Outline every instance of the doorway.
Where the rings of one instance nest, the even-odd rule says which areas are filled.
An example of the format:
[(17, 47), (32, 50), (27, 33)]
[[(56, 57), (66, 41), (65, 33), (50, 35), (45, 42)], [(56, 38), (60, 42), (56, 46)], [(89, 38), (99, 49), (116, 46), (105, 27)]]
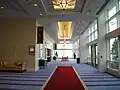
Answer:
[(47, 48), (47, 60), (50, 61), (51, 61), (51, 49)]
[(91, 64), (96, 67), (98, 66), (98, 57), (97, 59), (98, 55), (98, 48), (97, 44), (93, 44), (92, 46), (91, 44)]

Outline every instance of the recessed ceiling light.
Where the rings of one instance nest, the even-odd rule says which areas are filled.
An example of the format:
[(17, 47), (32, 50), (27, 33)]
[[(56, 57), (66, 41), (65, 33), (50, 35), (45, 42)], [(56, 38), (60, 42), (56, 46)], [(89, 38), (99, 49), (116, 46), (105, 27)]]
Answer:
[(88, 11), (87, 15), (91, 14), (89, 13)]
[(3, 9), (5, 7), (1, 6), (0, 8)]
[(41, 16), (44, 14), (40, 13)]
[(35, 2), (34, 6), (37, 7), (37, 4)]

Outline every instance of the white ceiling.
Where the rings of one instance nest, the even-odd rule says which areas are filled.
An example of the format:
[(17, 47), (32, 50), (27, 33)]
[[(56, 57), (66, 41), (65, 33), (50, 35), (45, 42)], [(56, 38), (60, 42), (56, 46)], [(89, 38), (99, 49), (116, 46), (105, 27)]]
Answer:
[[(105, 0), (76, 0), (76, 6), (74, 10), (70, 11), (66, 11), (62, 12), (63, 11), (57, 11), (53, 10), (52, 1), (50, 0), (0, 0), (0, 7), (3, 6), (4, 6), (4, 9), (0, 9), (0, 17), (23, 17), (36, 18), (37, 20), (37, 25), (43, 25), (45, 29), (52, 38), (57, 42), (59, 41), (58, 38), (57, 34), (58, 30), (57, 21), (71, 21), (73, 22), (72, 26), (72, 30), (71, 34), (72, 36), (71, 41), (75, 41), (78, 37), (81, 32), (83, 31), (90, 21), (91, 21), (97, 18), (96, 13), (103, 4), (104, 4)], [(38, 6), (36, 7), (34, 7), (34, 3), (37, 3)], [(41, 17), (40, 13), (44, 14)], [(86, 13), (90, 13), (89, 15)]]

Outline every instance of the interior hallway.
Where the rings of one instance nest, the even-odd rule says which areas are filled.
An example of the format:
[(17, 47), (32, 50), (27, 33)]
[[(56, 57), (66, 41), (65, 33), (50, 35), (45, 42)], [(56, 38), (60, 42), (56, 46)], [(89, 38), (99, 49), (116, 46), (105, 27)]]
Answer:
[(87, 85), (88, 89), (89, 90), (120, 90), (120, 79), (117, 78), (110, 75), (106, 73), (100, 72), (95, 68), (89, 65), (85, 64), (76, 64), (76, 61), (74, 60), (70, 60), (70, 62), (60, 62), (60, 60), (56, 60), (58, 61), (52, 61), (49, 63), (48, 64), (47, 68), (43, 69), (38, 70), (40, 71), (35, 72), (29, 71), (22, 73), (2, 72), (0, 72), (0, 90), (40, 90), (41, 88), (49, 77), (55, 68), (55, 67), (59, 65), (60, 66), (70, 66), (72, 65), (76, 70), (80, 77), (84, 82)]

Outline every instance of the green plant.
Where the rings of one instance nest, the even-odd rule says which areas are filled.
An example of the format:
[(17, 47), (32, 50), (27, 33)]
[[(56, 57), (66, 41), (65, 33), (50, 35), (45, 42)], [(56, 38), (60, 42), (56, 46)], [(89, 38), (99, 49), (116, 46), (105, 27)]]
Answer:
[(111, 59), (116, 60), (118, 59), (118, 39), (117, 39), (113, 42), (112, 47), (111, 53), (113, 56), (113, 58)]

